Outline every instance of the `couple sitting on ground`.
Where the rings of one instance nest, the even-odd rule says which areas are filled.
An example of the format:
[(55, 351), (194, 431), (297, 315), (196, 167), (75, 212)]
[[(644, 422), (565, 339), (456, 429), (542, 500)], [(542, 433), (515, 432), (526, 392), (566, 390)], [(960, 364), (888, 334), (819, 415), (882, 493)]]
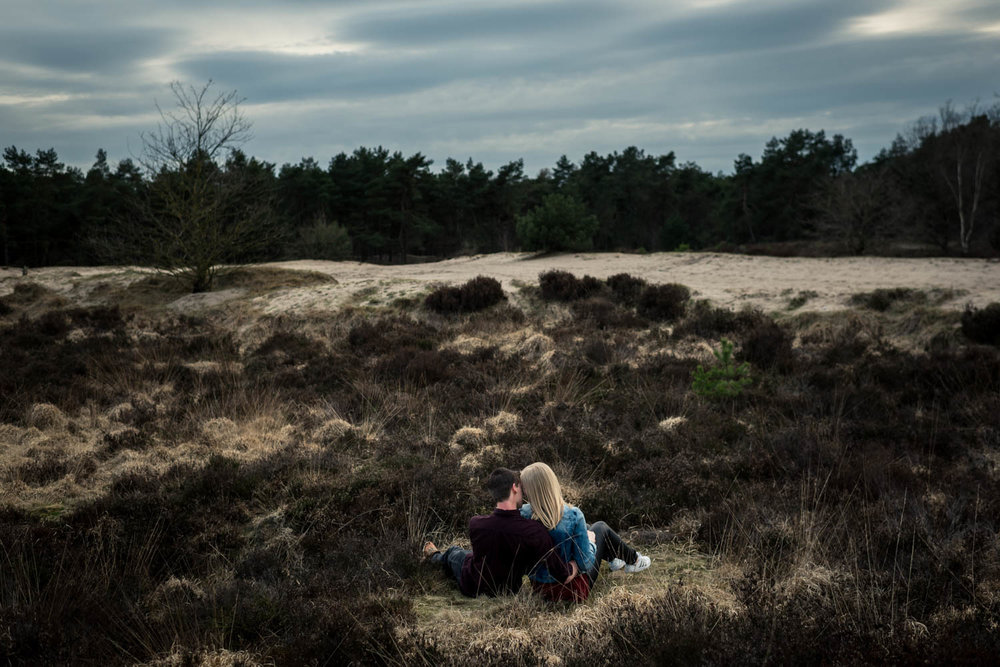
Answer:
[(599, 573), (601, 561), (608, 561), (611, 570), (625, 569), (629, 573), (642, 571), (650, 566), (650, 558), (639, 553), (627, 544), (602, 520), (587, 526), (580, 509), (564, 503), (558, 479), (548, 465), (538, 462), (528, 466), (519, 473), (505, 468), (496, 469), (487, 480), (487, 487), (497, 503), (493, 514), (471, 518), (469, 527), (472, 551), (454, 545), (442, 552), (431, 542), (424, 544), (424, 555), (433, 563), (441, 565), (449, 577), (453, 577), (464, 595), (471, 597), (482, 595), (493, 596), (519, 592), (524, 574), (528, 574), (534, 589), (548, 600), (585, 601)]

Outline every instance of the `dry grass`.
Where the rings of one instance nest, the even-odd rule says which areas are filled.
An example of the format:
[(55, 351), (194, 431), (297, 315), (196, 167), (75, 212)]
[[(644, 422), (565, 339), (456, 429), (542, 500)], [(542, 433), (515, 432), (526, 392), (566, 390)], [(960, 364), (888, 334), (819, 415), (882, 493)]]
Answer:
[[(570, 307), (541, 304), (529, 293), (485, 312), (442, 317), (402, 303), (387, 283), (331, 315), (319, 308), (268, 315), (266, 305), (342, 287), (322, 277), (273, 269), (235, 273), (220, 290), (241, 290), (234, 298), (185, 315), (165, 306), (184, 297), (147, 274), (78, 275), (76, 295), (92, 306), (76, 312), (52, 286), (24, 288), (0, 326), (4, 418), (0, 424), (0, 653), (11, 662), (94, 662), (152, 664), (418, 663), (760, 662), (973, 661), (996, 652), (1000, 592), (996, 486), (1000, 444), (1000, 364), (993, 348), (969, 345), (957, 331), (958, 315), (935, 305), (947, 295), (877, 311), (801, 312), (781, 320), (796, 340), (786, 365), (754, 369), (755, 384), (738, 397), (712, 403), (690, 392), (691, 372), (719, 344), (714, 336), (675, 336), (672, 327), (582, 317)], [(468, 516), (490, 509), (480, 481), (496, 465), (516, 466), (547, 460), (590, 520), (607, 520), (655, 561), (639, 575), (605, 572), (584, 606), (548, 605), (528, 592), (496, 600), (463, 598), (435, 569), (420, 566), (415, 555), (423, 538), (464, 543)], [(92, 307), (103, 299), (121, 302), (126, 313)]]

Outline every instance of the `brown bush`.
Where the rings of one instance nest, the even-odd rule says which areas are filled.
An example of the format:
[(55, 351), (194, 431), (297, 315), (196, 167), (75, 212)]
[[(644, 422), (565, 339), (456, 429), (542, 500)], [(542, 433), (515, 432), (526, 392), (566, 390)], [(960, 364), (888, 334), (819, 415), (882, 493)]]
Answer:
[(553, 270), (539, 273), (539, 282), (542, 298), (548, 301), (572, 301), (582, 296), (585, 292), (583, 285), (572, 273), (560, 270)]
[(618, 301), (627, 306), (636, 306), (642, 291), (648, 284), (646, 280), (641, 278), (635, 277), (627, 273), (621, 273), (610, 276), (606, 279), (606, 283), (613, 293)]
[(573, 302), (572, 307), (574, 317), (579, 321), (592, 324), (600, 329), (617, 328), (640, 328), (646, 324), (642, 319), (638, 317), (630, 310), (621, 307), (603, 297), (594, 297)]
[(659, 321), (673, 321), (683, 316), (686, 310), (687, 303), (690, 298), (690, 291), (686, 286), (671, 283), (662, 285), (651, 285), (644, 288), (640, 295), (637, 307), (638, 314), (649, 319)]
[(459, 287), (444, 286), (436, 289), (427, 296), (424, 302), (425, 307), (439, 313), (454, 313), (479, 311), (494, 305), (506, 299), (501, 284), (495, 279), (484, 276), (477, 276)]
[(772, 320), (768, 319), (759, 323), (745, 332), (741, 337), (742, 344), (737, 357), (761, 368), (769, 368), (777, 366), (788, 369), (792, 360), (792, 340), (790, 334)]
[(992, 303), (980, 309), (967, 305), (962, 315), (961, 322), (962, 333), (971, 341), (1000, 347), (1000, 303)]

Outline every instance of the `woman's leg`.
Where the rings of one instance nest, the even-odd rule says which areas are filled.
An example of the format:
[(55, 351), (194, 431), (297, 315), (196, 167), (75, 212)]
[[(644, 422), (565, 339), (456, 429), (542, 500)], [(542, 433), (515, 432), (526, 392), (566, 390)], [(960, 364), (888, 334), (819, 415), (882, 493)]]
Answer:
[(628, 564), (636, 562), (638, 555), (636, 551), (622, 540), (618, 534), (614, 531), (603, 521), (598, 521), (587, 528), (595, 534), (596, 555), (594, 565), (587, 574), (591, 582), (596, 581), (600, 566), (602, 560), (610, 561), (618, 557)]

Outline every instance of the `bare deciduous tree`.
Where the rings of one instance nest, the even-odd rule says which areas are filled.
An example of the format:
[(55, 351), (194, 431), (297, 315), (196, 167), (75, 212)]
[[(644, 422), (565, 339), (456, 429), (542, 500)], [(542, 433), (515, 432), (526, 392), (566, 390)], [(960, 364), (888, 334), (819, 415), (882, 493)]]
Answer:
[(996, 124), (1000, 117), (1000, 105), (995, 105), (984, 112), (975, 103), (960, 113), (948, 102), (940, 109), (941, 135), (943, 151), (940, 172), (952, 196), (959, 222), (959, 239), (963, 254), (968, 254), (983, 195), (987, 173), (992, 169), (994, 160)]
[(248, 172), (244, 159), (219, 164), (224, 157), (239, 154), (237, 149), (251, 137), (251, 124), (239, 107), (243, 100), (235, 91), (215, 93), (210, 80), (201, 89), (175, 82), (170, 85), (176, 108), (166, 111), (157, 104), (161, 119), (156, 130), (141, 134), (142, 151), (138, 159), (148, 178), (149, 186), (137, 206), (137, 220), (132, 221), (126, 242), (136, 259), (182, 278), (194, 292), (209, 291), (216, 275), (225, 265), (253, 259), (272, 242), (270, 195), (262, 181)]
[(899, 207), (890, 176), (884, 168), (876, 167), (842, 174), (828, 180), (820, 190), (813, 203), (819, 215), (817, 223), (821, 230), (842, 240), (852, 254), (860, 255), (871, 248), (872, 243), (892, 236), (898, 229), (898, 215)]

